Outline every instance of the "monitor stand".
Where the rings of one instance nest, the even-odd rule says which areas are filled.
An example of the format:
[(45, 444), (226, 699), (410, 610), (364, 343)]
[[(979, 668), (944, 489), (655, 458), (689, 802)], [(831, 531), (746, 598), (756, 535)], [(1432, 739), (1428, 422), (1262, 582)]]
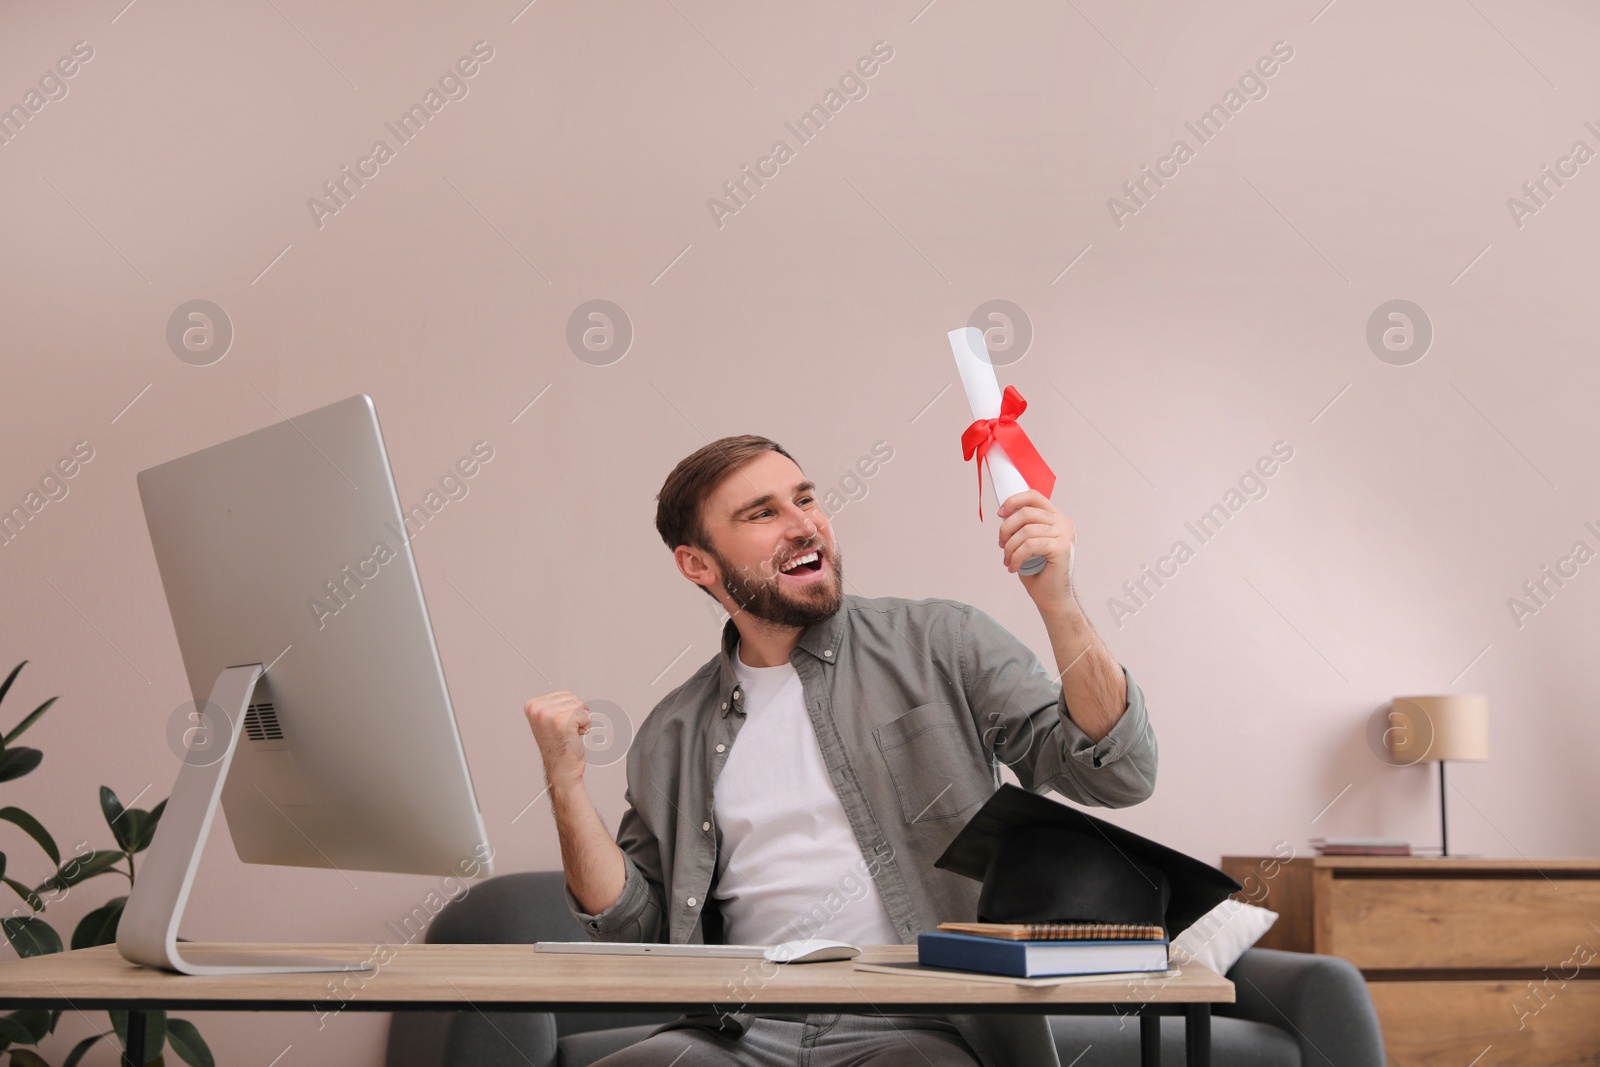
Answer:
[(276, 952), (264, 944), (259, 952), (220, 951), (209, 945), (190, 944), (191, 960), (180, 954), (177, 933), (199, 861), (243, 727), (250, 700), (265, 669), (258, 663), (225, 668), (218, 678), (202, 716), (226, 718), (206, 725), (214, 732), (225, 731), (220, 756), (212, 749), (197, 757), (193, 746), (188, 750), (119, 922), (116, 946), (126, 960), (149, 967), (193, 975), (288, 973), (368, 970), (372, 964)]

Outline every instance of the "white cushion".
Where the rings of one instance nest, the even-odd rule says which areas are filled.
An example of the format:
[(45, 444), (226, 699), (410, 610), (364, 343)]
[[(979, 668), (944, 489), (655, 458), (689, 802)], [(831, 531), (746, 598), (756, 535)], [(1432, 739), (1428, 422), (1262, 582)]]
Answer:
[(1229, 899), (1221, 903), (1171, 941), (1173, 962), (1176, 967), (1192, 960), (1210, 968), (1220, 975), (1225, 975), (1243, 954), (1261, 938), (1279, 917), (1277, 913), (1251, 904)]

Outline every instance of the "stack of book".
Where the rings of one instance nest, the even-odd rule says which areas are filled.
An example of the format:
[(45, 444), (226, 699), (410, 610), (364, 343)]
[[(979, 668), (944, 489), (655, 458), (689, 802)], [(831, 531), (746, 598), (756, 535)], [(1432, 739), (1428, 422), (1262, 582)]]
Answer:
[(1340, 838), (1316, 838), (1310, 843), (1319, 856), (1412, 856), (1412, 847), (1408, 841), (1401, 839), (1369, 837), (1344, 837)]
[(918, 935), (918, 963), (924, 967), (1023, 978), (1162, 972), (1169, 970), (1168, 942), (1160, 925), (1077, 923), (1026, 924), (941, 923), (938, 932)]

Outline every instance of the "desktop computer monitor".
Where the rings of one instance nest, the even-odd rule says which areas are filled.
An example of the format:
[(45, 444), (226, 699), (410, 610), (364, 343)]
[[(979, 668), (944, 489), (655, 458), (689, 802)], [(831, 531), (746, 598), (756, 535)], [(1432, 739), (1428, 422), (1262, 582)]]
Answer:
[(356, 969), (363, 964), (262, 953), (219, 953), (177, 943), (177, 927), (219, 799), (238, 857), (248, 863), (477, 877), (493, 873), (488, 845), (372, 400), (358, 395), (143, 471), (137, 486), (195, 704), (168, 729), (183, 755), (176, 782), (119, 926), (118, 946), (132, 962), (193, 974)]

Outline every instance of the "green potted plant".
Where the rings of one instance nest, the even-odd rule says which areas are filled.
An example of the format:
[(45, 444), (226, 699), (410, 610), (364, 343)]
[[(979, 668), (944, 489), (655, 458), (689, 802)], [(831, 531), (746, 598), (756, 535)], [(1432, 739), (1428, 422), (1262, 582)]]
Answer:
[[(152, 809), (125, 808), (111, 788), (100, 786), (99, 802), (116, 847), (78, 852), (64, 861), (54, 838), (37, 818), (17, 806), (0, 807), (0, 819), (21, 828), (45, 853), (57, 871), (34, 888), (7, 875), (7, 856), (0, 851), (0, 878), (22, 901), (1, 923), (7, 940), (21, 958), (64, 951), (62, 937), (39, 915), (79, 884), (103, 875), (120, 874), (128, 880), (130, 891), (135, 881), (135, 855), (150, 845), (165, 805), (164, 800)], [(213, 1056), (194, 1024), (159, 1011), (147, 1011), (145, 1062), (161, 1067), (167, 1047), (191, 1067), (214, 1067)], [(50, 1067), (36, 1050), (39, 1043), (52, 1034), (62, 1014), (60, 1010), (24, 1009), (0, 1015), (0, 1052), (8, 1053), (11, 1067)], [(13, 743), (57, 701), (52, 696), (0, 736), (0, 783), (30, 774), (42, 762), (42, 751)], [(69, 947), (74, 950), (114, 943), (127, 894), (114, 897), (85, 915), (74, 928)], [(76, 1067), (94, 1044), (113, 1033), (121, 1046), (126, 1041), (127, 1012), (109, 1011), (110, 1028), (81, 1040), (69, 1053), (62, 1067)], [(0, 703), (4, 700), (26, 661), (21, 662), (0, 684)]]

